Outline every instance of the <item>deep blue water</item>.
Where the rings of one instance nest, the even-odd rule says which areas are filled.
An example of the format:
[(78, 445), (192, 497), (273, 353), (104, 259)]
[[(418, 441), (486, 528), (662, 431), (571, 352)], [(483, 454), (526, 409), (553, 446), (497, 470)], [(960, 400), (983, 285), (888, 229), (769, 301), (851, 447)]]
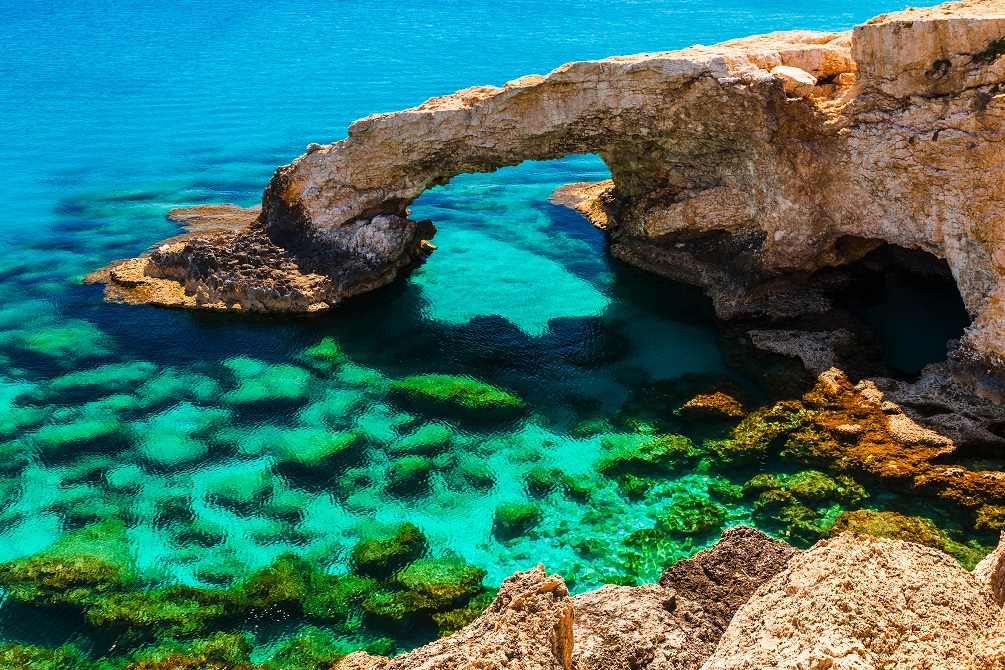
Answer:
[[(603, 511), (584, 523), (584, 506), (556, 495), (542, 501), (546, 516), (537, 532), (507, 543), (491, 536), (493, 510), (498, 504), (528, 497), (521, 476), (534, 466), (555, 467), (574, 476), (591, 477), (605, 431), (576, 431), (583, 419), (612, 416), (638, 386), (692, 373), (708, 380), (731, 380), (756, 397), (759, 389), (723, 366), (709, 305), (701, 295), (643, 277), (608, 258), (602, 236), (575, 214), (547, 203), (548, 194), (561, 183), (605, 178), (607, 170), (597, 157), (583, 156), (462, 177), (421, 197), (412, 214), (436, 221), (438, 251), (408, 279), (333, 314), (314, 319), (246, 318), (104, 304), (100, 288), (81, 284), (84, 274), (179, 232), (163, 215), (171, 207), (220, 202), (254, 205), (276, 166), (293, 160), (309, 142), (338, 141), (355, 117), (412, 106), (431, 96), (550, 70), (568, 61), (676, 48), (780, 29), (843, 29), (900, 5), (886, 1), (743, 1), (726, 5), (706, 0), (347, 2), (89, 2), (8, 0), (0, 10), (0, 399), (0, 562), (39, 551), (65, 532), (104, 518), (127, 518), (137, 568), (153, 583), (229, 584), (288, 550), (343, 568), (347, 548), (371, 526), (409, 520), (422, 526), (439, 552), (455, 552), (488, 570), (490, 584), (541, 559), (580, 590), (596, 586), (618, 569), (615, 553), (585, 556), (571, 548), (578, 536), (618, 536), (651, 525), (655, 510), (677, 492), (704, 492), (709, 475), (688, 472), (645, 501), (625, 500), (612, 487), (602, 490)], [(500, 426), (464, 425), (404, 404), (387, 394), (390, 380), (428, 372), (470, 375), (520, 394), (532, 409), (528, 418)], [(416, 449), (410, 438), (435, 451), (431, 489), (418, 497), (389, 495), (382, 487), (394, 460)], [(320, 435), (359, 430), (370, 446), (354, 461), (314, 471), (298, 453)], [(327, 377), (298, 364), (300, 353), (332, 336), (351, 362)], [(487, 467), (492, 485), (480, 488), (463, 483)], [(217, 538), (207, 546), (186, 543), (194, 531)], [(745, 521), (750, 510), (736, 504), (729, 521)], [(695, 550), (689, 539), (664, 560)], [(189, 510), (178, 519), (163, 512), (174, 504)], [(653, 563), (644, 576), (654, 579), (662, 566)]]

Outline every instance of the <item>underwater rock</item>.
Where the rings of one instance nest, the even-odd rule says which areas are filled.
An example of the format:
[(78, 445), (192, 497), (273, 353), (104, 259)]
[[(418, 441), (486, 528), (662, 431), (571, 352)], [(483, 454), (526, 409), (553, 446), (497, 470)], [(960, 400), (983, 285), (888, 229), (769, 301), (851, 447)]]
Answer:
[(37, 554), (0, 565), (0, 584), (14, 601), (29, 605), (43, 606), (62, 605), (81, 609), (109, 594), (135, 589), (136, 575), (128, 545), (125, 525), (119, 520), (110, 520), (64, 535), (55, 545)]
[(477, 620), (456, 633), (394, 658), (385, 665), (386, 670), (455, 670), (462, 667), (517, 668), (540, 670), (572, 670), (573, 636), (573, 610), (572, 601), (562, 578), (556, 575), (548, 576), (541, 565), (525, 572), (519, 572), (504, 580), (494, 601)]
[(928, 519), (903, 515), (892, 511), (857, 510), (850, 512), (845, 512), (838, 516), (828, 532), (832, 536), (847, 532), (895, 539), (914, 543), (938, 549), (952, 556), (966, 569), (971, 570), (986, 556), (983, 548), (967, 545), (954, 541)]
[(432, 402), (437, 405), (453, 407), (473, 411), (472, 416), (478, 416), (484, 413), (490, 417), (494, 413), (512, 414), (521, 412), (525, 406), (522, 400), (513, 394), (491, 385), (469, 377), (432, 374), (409, 377), (395, 382), (390, 386), (394, 392), (412, 399)]
[(665, 509), (658, 514), (656, 528), (673, 535), (706, 535), (714, 531), (718, 531), (726, 520), (726, 512), (721, 506), (699, 495), (685, 493), (673, 496)]
[(736, 399), (720, 391), (709, 393), (703, 393), (695, 396), (674, 412), (684, 421), (706, 421), (742, 419), (746, 414), (742, 404)]
[(419, 456), (405, 456), (391, 464), (387, 479), (386, 489), (388, 493), (402, 497), (423, 495), (429, 492), (430, 478), (432, 471), (432, 465), (429, 459)]
[(638, 477), (657, 476), (668, 473), (692, 461), (699, 454), (690, 440), (682, 435), (649, 436), (645, 435), (613, 435), (603, 438), (604, 453), (593, 467), (600, 473), (610, 477), (633, 475)]
[(332, 622), (337, 625), (344, 624), (357, 612), (362, 611), (361, 606), (367, 594), (376, 588), (378, 582), (375, 579), (353, 575), (333, 575), (315, 572), (310, 575), (309, 587), (301, 603), (306, 614), (317, 619)]
[(282, 364), (273, 364), (243, 356), (238, 356), (226, 360), (223, 364), (233, 372), (237, 380), (237, 387), (224, 395), (226, 402), (239, 404), (281, 400), (298, 400), (305, 397), (311, 375), (300, 367)]
[(424, 534), (416, 525), (405, 523), (397, 527), (390, 537), (369, 539), (360, 542), (352, 549), (350, 557), (355, 571), (361, 575), (381, 580), (390, 577), (407, 564), (422, 557), (428, 549), (428, 543)]
[(537, 525), (543, 518), (541, 507), (537, 503), (529, 502), (510, 502), (499, 505), (494, 512), (493, 521), (493, 531), (501, 540), (508, 540), (522, 535)]
[(714, 454), (721, 467), (749, 463), (769, 454), (797, 463), (850, 474), (864, 481), (877, 480), (887, 487), (902, 490), (913, 495), (929, 494), (956, 505), (970, 522), (986, 530), (1005, 529), (1005, 517), (998, 510), (1005, 510), (1005, 472), (973, 470), (951, 463), (956, 450), (951, 440), (917, 423), (886, 397), (873, 381), (865, 379), (854, 386), (840, 370), (832, 369), (819, 376), (816, 386), (798, 401), (786, 400), (752, 412), (734, 430), (731, 439), (706, 441), (704, 446)]
[(238, 596), (249, 611), (262, 613), (289, 612), (295, 613), (300, 611), (301, 603), (308, 591), (311, 580), (312, 566), (303, 559), (293, 554), (283, 554), (270, 565), (254, 574), (238, 588)]
[[(219, 670), (223, 668), (230, 670), (266, 670), (260, 665), (251, 663), (250, 656), (252, 650), (246, 634), (216, 633), (203, 639), (181, 642), (169, 640), (159, 645), (142, 650), (125, 666), (125, 670)], [(102, 670), (100, 666), (94, 670)]]
[(329, 374), (341, 367), (347, 358), (333, 338), (325, 337), (317, 344), (307, 348), (300, 353), (296, 358), (316, 371)]
[(806, 303), (781, 276), (855, 261), (882, 242), (923, 249), (947, 259), (974, 322), (951, 356), (955, 372), (992, 391), (1005, 370), (1005, 280), (997, 265), (1005, 239), (990, 221), (1000, 221), (1005, 194), (998, 170), (1005, 67), (996, 55), (1005, 13), (998, 0), (982, 0), (885, 14), (844, 33), (794, 31), (732, 40), (719, 45), (566, 64), (545, 76), (528, 75), (499, 86), (475, 86), (400, 112), (372, 115), (350, 124), (347, 139), (312, 149), (276, 172), (264, 193), (260, 218), (242, 230), (194, 234), (143, 257), (114, 265), (104, 274), (117, 297), (176, 306), (250, 310), (315, 312), (393, 280), (399, 270), (421, 256), (421, 240), (430, 238), (432, 227), (407, 220), (408, 206), (424, 191), (461, 174), (580, 153), (598, 153), (610, 167), (611, 181), (563, 191), (565, 200), (606, 228), (616, 257), (659, 274), (701, 285), (713, 294), (720, 316), (783, 312), (795, 293), (796, 309), (806, 311)]
[(948, 556), (933, 549), (901, 541), (843, 534), (792, 557), (784, 570), (758, 589), (732, 618), (713, 656), (703, 665), (704, 670), (725, 670), (729, 668), (836, 667), (931, 667), (964, 668), (972, 655), (976, 641), (995, 623), (999, 609), (977, 580)]
[(742, 490), (745, 497), (754, 499), (752, 517), (762, 528), (778, 530), (794, 545), (804, 548), (825, 536), (830, 519), (823, 513), (834, 506), (855, 507), (868, 497), (867, 492), (850, 477), (841, 474), (833, 478), (819, 471), (809, 470), (790, 475), (760, 474), (745, 483)]

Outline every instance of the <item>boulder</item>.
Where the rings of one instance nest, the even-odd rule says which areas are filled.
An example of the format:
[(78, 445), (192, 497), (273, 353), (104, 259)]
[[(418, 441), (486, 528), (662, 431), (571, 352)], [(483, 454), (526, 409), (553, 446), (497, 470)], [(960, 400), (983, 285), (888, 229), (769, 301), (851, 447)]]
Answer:
[(1000, 609), (978, 580), (945, 554), (930, 548), (897, 540), (842, 534), (791, 558), (786, 569), (762, 586), (735, 614), (712, 657), (704, 665), (702, 670), (725, 670), (733, 668), (964, 668), (971, 661), (976, 642), (992, 628)]

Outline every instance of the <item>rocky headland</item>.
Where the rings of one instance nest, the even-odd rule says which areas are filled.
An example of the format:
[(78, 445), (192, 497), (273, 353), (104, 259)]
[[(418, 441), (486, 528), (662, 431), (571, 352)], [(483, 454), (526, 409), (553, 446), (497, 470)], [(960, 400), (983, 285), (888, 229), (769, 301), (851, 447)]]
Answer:
[(825, 311), (829, 306), (812, 279), (814, 270), (851, 263), (883, 244), (924, 251), (946, 260), (973, 322), (950, 356), (955, 372), (995, 392), (1005, 376), (1005, 280), (1003, 270), (1005, 71), (1005, 5), (999, 0), (977, 0), (882, 15), (846, 33), (785, 32), (666, 52), (570, 63), (544, 76), (528, 75), (502, 86), (476, 86), (400, 112), (368, 116), (351, 124), (347, 139), (328, 145), (311, 144), (306, 154), (278, 169), (264, 193), (261, 212), (244, 227), (215, 226), (164, 242), (140, 259), (115, 264), (95, 278), (108, 280), (112, 297), (169, 306), (313, 313), (386, 283), (431, 249), (432, 223), (410, 221), (407, 206), (424, 191), (460, 174), (579, 153), (598, 153), (612, 172), (610, 182), (572, 185), (557, 192), (554, 199), (573, 206), (607, 231), (615, 256), (652, 272), (705, 287), (723, 318), (765, 315), (773, 318)]

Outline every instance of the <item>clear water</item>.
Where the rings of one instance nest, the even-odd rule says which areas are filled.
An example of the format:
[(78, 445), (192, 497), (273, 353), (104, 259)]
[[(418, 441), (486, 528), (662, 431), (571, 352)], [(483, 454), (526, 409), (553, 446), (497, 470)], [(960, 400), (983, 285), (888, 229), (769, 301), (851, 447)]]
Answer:
[[(220, 202), (254, 205), (274, 168), (297, 157), (307, 143), (337, 141), (355, 117), (402, 108), (472, 84), (497, 83), (579, 59), (667, 49), (790, 28), (843, 29), (896, 6), (888, 0), (718, 3), (705, 0), (346, 2), (270, 2), (259, 6), (221, 0), (162, 3), (7, 0), (0, 49), (0, 431), (0, 562), (41, 551), (66, 532), (108, 518), (124, 518), (138, 571), (151, 584), (229, 585), (289, 550), (340, 572), (352, 544), (375, 528), (408, 520), (424, 528), (435, 553), (455, 553), (488, 571), (488, 585), (541, 560), (581, 591), (625, 574), (623, 537), (651, 525), (661, 509), (680, 492), (705, 493), (710, 475), (697, 471), (670, 478), (643, 500), (628, 499), (592, 469), (605, 437), (626, 433), (613, 419), (632, 392), (649, 383), (691, 374), (704, 381), (729, 380), (757, 398), (759, 389), (725, 369), (716, 342), (717, 329), (705, 298), (619, 266), (607, 256), (602, 236), (572, 212), (546, 203), (553, 187), (607, 176), (598, 158), (582, 156), (466, 177), (421, 196), (412, 214), (436, 221), (438, 251), (407, 279), (334, 314), (312, 319), (248, 318), (103, 304), (100, 289), (80, 283), (84, 274), (179, 232), (163, 215), (171, 207)], [(389, 391), (392, 380), (432, 372), (473, 376), (517, 393), (530, 407), (524, 416), (505, 423), (462, 420), (412, 404)], [(545, 516), (536, 530), (504, 542), (493, 535), (493, 512), (500, 503), (538, 498)], [(555, 491), (534, 497), (526, 488), (524, 473), (543, 466), (589, 482), (596, 490), (588, 505)], [(393, 461), (417, 452), (433, 463), (428, 489), (397, 495), (385, 489)], [(331, 336), (350, 361), (331, 373), (310, 369), (301, 353)], [(336, 460), (309, 450), (337, 431), (358, 431), (363, 446)], [(641, 579), (655, 579), (666, 564), (711, 540), (688, 539), (636, 569)], [(749, 507), (728, 505), (729, 523), (749, 520)], [(13, 625), (0, 611), (0, 638)]]

